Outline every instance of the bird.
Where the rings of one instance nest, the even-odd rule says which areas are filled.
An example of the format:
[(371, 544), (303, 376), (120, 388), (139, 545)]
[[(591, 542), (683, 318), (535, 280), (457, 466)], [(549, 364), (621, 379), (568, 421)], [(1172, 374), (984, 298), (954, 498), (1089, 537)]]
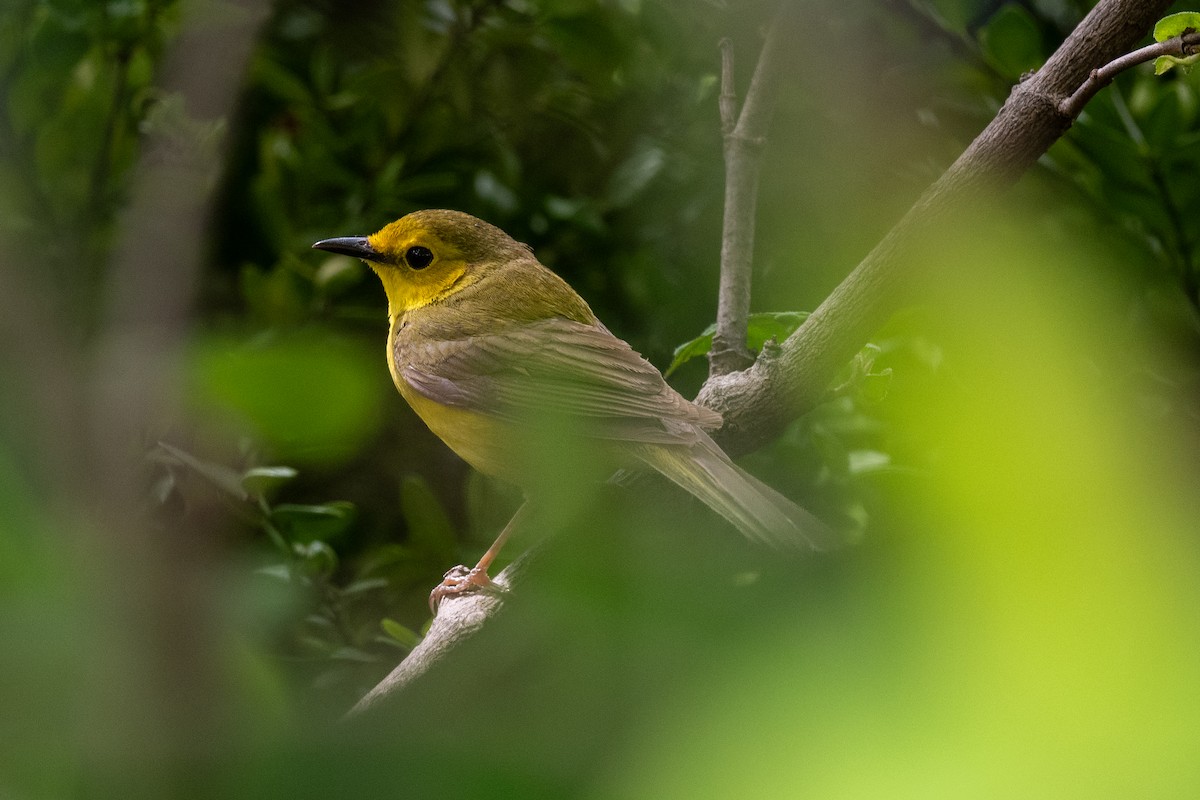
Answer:
[(822, 551), (841, 543), (826, 524), (732, 462), (709, 434), (722, 426), (721, 414), (687, 400), (670, 386), (657, 369), (598, 319), (584, 299), (562, 278), (539, 262), (532, 250), (493, 225), (462, 211), (431, 209), (411, 212), (370, 235), (326, 238), (311, 245), (315, 249), (362, 259), (380, 278), (388, 301), (387, 361), (395, 387), (429, 429), (474, 469), (523, 488), (527, 499), (474, 568), (456, 565), (429, 595), (434, 614), (445, 597), (494, 587), (487, 571), (513, 531), (527, 515), (539, 489), (535, 472), (517, 453), (548, 417), (569, 423), (574, 438), (558, 446), (591, 446), (600, 454), (605, 470), (651, 468), (699, 499), (751, 540), (781, 549)]

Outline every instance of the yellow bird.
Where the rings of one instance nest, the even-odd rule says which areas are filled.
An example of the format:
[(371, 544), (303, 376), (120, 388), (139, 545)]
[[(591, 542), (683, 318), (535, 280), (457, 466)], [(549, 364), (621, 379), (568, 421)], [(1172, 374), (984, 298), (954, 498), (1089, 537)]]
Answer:
[[(778, 547), (823, 550), (840, 543), (828, 526), (734, 464), (706, 432), (722, 424), (721, 415), (686, 400), (667, 384), (658, 370), (600, 322), (583, 299), (563, 280), (540, 263), (527, 245), (518, 243), (498, 228), (464, 213), (447, 210), (415, 211), (372, 235), (324, 239), (312, 247), (363, 259), (381, 279), (389, 304), (388, 364), (397, 389), (430, 429), (471, 466), (536, 494), (534, 475), (518, 455), (542, 412), (570, 422), (583, 443), (598, 448), (612, 468), (648, 465), (704, 502), (751, 539)], [(530, 503), (524, 504), (474, 569), (454, 567), (430, 596), (433, 608), (445, 596), (491, 585), (487, 570)]]

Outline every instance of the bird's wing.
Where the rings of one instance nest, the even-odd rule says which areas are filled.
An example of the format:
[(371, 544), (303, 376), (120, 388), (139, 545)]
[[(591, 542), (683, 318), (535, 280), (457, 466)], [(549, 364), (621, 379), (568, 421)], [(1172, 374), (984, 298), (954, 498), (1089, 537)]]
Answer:
[(582, 421), (596, 437), (644, 442), (685, 443), (695, 435), (696, 430), (720, 426), (720, 414), (691, 403), (668, 386), (656, 368), (602, 326), (557, 317), (513, 326), (496, 332), (456, 339), (398, 345), (394, 355), (400, 375), (416, 392), (433, 401), (527, 423), (548, 413)]

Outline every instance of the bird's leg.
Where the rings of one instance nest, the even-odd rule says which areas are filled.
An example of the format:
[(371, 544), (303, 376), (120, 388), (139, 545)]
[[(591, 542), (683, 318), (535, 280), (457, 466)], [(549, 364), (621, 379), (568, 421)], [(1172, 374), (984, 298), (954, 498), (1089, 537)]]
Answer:
[(447, 596), (460, 594), (483, 589), (492, 589), (496, 588), (487, 571), (513, 532), (528, 514), (530, 504), (527, 500), (516, 512), (489, 548), (479, 560), (474, 568), (469, 569), (463, 565), (459, 565), (446, 572), (442, 582), (431, 591), (429, 600), (431, 611), (436, 615), (441, 600)]

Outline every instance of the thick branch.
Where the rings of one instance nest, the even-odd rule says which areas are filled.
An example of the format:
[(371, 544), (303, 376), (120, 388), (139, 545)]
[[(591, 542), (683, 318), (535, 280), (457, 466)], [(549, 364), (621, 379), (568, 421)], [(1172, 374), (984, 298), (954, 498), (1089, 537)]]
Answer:
[(1016, 181), (1070, 126), (1074, 119), (1062, 107), (1098, 65), (1111, 62), (1129, 49), (1170, 5), (1169, 0), (1111, 0), (1098, 4), (1036, 74), (1016, 86), (996, 117), (937, 182), (930, 187), (892, 230), (775, 353), (764, 353), (749, 370), (710, 379), (696, 399), (724, 415), (725, 425), (717, 438), (731, 454), (749, 452), (776, 437), (788, 423), (815, 406), (840, 369), (896, 310), (912, 299), (909, 289), (917, 278), (912, 258), (920, 241), (941, 227), (951, 213), (958, 213)]
[(735, 99), (733, 85), (732, 49), (727, 39), (722, 41), (723, 69), (720, 101), (726, 170), (726, 181), (717, 320), (710, 356), (710, 375), (717, 376), (745, 368), (753, 362), (746, 340), (750, 303), (754, 236), (762, 148), (774, 108), (780, 71), (782, 43), (796, 17), (794, 3), (785, 0), (769, 31), (743, 106), (735, 126), (733, 122)]

